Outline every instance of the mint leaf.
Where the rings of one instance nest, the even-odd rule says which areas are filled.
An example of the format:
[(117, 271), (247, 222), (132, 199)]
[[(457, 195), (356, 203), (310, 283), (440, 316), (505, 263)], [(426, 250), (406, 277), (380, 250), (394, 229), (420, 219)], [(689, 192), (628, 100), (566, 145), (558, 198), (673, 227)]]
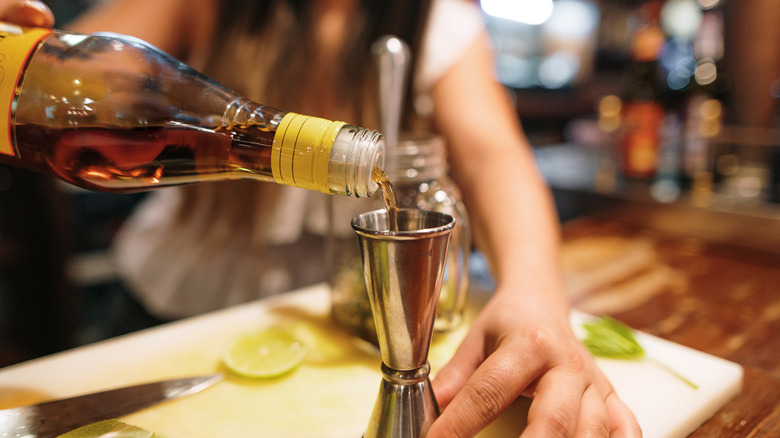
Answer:
[(644, 349), (637, 340), (632, 329), (626, 325), (608, 316), (604, 316), (593, 322), (587, 322), (582, 325), (586, 331), (586, 336), (583, 342), (586, 347), (594, 356), (614, 359), (639, 360), (648, 362), (660, 368), (679, 379), (693, 388), (698, 390), (698, 386), (667, 365), (653, 358), (648, 357)]

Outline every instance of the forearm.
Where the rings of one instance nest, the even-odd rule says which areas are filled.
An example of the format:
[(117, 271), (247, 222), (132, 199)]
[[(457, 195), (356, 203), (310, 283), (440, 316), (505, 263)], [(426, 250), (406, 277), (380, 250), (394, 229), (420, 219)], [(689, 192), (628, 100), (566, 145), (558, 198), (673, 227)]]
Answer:
[(434, 119), (437, 127), (447, 138), (453, 174), (461, 189), (471, 218), (477, 245), (488, 257), (497, 281), (497, 291), (477, 317), (452, 360), (436, 376), (434, 390), (443, 412), (428, 432), (431, 437), (472, 436), (494, 419), (521, 394), (533, 398), (524, 436), (604, 436), (606, 431), (614, 432), (614, 436), (642, 436), (635, 420), (572, 331), (568, 319), (569, 304), (564, 289), (559, 251), (559, 223), (550, 191), (539, 174), (532, 151), (521, 129), (515, 109), (502, 85), (496, 82), (489, 48), (484, 40), (476, 42), (452, 68), (433, 86), (433, 96), (435, 104)]
[(536, 293), (559, 294), (563, 292), (560, 270), (559, 240), (560, 235), (555, 207), (548, 189), (531, 160), (530, 151), (523, 150), (524, 145), (518, 145), (517, 150), (486, 159), (479, 166), (485, 169), (477, 175), (459, 177), (462, 188), (472, 220), (476, 244), (489, 260), (500, 291), (509, 289), (528, 294)]
[(564, 301), (560, 271), (558, 219), (550, 191), (539, 173), (532, 150), (522, 131), (515, 109), (504, 87), (493, 79), (492, 62), (485, 40), (476, 42), (460, 62), (453, 67), (434, 87), (433, 94), (436, 105), (434, 120), (438, 129), (447, 137), (453, 175), (461, 190), (471, 218), (477, 246), (488, 258), (501, 291), (508, 290), (528, 294), (542, 294), (557, 301)]

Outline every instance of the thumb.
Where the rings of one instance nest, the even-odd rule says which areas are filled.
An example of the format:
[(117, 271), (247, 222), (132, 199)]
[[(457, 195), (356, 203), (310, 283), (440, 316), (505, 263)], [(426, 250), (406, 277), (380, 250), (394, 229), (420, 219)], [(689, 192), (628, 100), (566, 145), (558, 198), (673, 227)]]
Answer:
[(54, 24), (54, 16), (50, 9), (42, 2), (38, 0), (20, 0), (13, 2), (0, 2), (0, 20), (23, 26), (38, 27), (44, 27), (51, 28)]

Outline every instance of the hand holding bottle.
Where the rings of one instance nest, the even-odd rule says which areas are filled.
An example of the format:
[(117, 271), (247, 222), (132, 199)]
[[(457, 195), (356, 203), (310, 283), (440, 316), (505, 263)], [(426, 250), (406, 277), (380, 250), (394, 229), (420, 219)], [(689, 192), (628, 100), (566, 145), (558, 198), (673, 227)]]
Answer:
[(4, 21), (24, 26), (39, 27), (52, 27), (54, 23), (54, 17), (50, 9), (42, 2), (38, 0), (0, 0), (0, 21)]

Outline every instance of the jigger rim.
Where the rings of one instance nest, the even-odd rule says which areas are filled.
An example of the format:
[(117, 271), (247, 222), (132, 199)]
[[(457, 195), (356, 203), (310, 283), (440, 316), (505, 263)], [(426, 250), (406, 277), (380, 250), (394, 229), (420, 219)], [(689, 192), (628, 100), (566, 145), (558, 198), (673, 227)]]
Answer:
[[(385, 239), (394, 240), (407, 240), (418, 239), (423, 236), (428, 237), (434, 237), (443, 234), (449, 233), (455, 225), (456, 219), (448, 214), (440, 212), (420, 209), (408, 208), (402, 208), (398, 210), (399, 223), (401, 217), (410, 213), (427, 217), (439, 217), (438, 225), (419, 229), (392, 231), (388, 229), (372, 229), (362, 224), (365, 218), (372, 217), (388, 217), (386, 209), (379, 209), (359, 214), (352, 219), (351, 224), (353, 228), (359, 235), (369, 236), (380, 236)], [(384, 219), (386, 224), (388, 219)]]

